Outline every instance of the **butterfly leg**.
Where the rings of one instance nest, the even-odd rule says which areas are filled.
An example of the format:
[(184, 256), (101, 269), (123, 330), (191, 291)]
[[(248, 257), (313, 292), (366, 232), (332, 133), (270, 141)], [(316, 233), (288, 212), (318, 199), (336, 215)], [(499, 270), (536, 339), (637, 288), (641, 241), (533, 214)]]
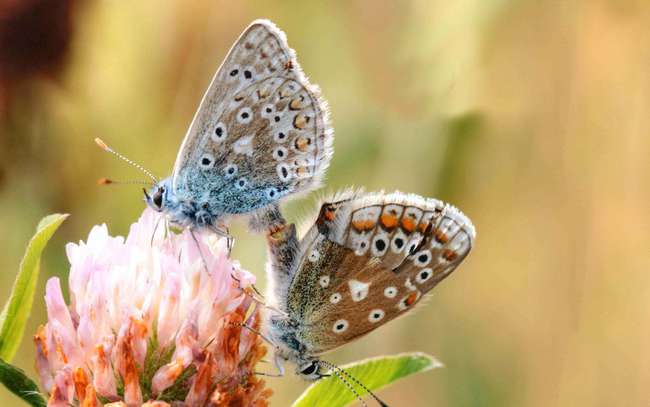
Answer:
[[(214, 233), (219, 236), (227, 239), (228, 258), (230, 258), (231, 252), (234, 245), (234, 237), (230, 233), (228, 227), (222, 224), (221, 227), (213, 225), (209, 225), (208, 228)], [(237, 279), (231, 272), (231, 278), (236, 281), (241, 289), (241, 280)], [(253, 290), (261, 296), (261, 295), (253, 285)]]
[[(228, 253), (229, 258), (234, 244), (234, 239), (226, 226), (223, 226), (223, 230), (216, 226), (211, 226), (210, 228), (214, 233), (227, 239)], [(261, 298), (263, 304), (264, 297), (260, 292), (255, 286), (256, 285), (251, 285), (251, 288), (258, 297)], [(231, 275), (232, 279), (233, 279), (239, 284), (241, 289), (241, 281), (232, 274)], [(261, 301), (254, 298), (252, 298), (259, 302)]]
[(255, 372), (256, 375), (259, 375), (269, 377), (282, 377), (285, 375), (284, 360), (277, 352), (274, 357), (274, 362), (273, 362), (277, 370), (277, 373)]
[(217, 235), (226, 239), (227, 240), (228, 256), (229, 258), (231, 252), (234, 245), (234, 237), (229, 233), (229, 229), (224, 225), (218, 226), (212, 225), (208, 225), (208, 229)]
[(209, 276), (211, 274), (209, 270), (208, 266), (202, 251), (198, 240), (194, 232), (194, 228), (189, 228), (190, 234), (192, 237), (196, 245), (203, 263), (205, 269)]
[(165, 216), (160, 216), (156, 222), (154, 228), (151, 238), (150, 245), (153, 247), (155, 237), (159, 226), (164, 217)]

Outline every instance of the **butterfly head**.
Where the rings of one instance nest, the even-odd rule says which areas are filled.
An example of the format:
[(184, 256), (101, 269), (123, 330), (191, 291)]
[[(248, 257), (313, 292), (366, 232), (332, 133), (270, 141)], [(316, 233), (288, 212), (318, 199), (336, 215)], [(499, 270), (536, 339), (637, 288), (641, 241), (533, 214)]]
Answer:
[(171, 188), (171, 177), (169, 177), (160, 181), (156, 184), (148, 191), (145, 189), (143, 189), (145, 198), (145, 201), (149, 207), (158, 212), (162, 212), (169, 208), (170, 204)]

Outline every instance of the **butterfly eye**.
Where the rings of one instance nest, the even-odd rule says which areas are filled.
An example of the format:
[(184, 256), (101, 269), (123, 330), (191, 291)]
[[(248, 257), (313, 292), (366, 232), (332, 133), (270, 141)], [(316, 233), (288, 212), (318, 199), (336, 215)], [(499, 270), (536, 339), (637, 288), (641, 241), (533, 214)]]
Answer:
[(162, 207), (162, 203), (164, 191), (164, 188), (161, 187), (154, 193), (153, 198), (152, 200), (155, 206), (160, 209)]
[(301, 374), (309, 376), (317, 372), (318, 368), (318, 363), (315, 361), (314, 361), (304, 369), (301, 372)]

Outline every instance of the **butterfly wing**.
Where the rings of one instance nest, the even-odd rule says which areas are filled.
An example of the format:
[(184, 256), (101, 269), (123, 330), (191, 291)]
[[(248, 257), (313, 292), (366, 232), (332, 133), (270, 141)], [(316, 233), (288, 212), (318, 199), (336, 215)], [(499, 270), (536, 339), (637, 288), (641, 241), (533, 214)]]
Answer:
[(312, 354), (319, 354), (355, 339), (412, 309), (422, 297), (453, 271), (469, 253), (476, 235), (470, 220), (454, 207), (436, 200), (398, 193), (380, 194), (352, 195), (336, 202), (323, 204), (316, 223), (301, 242), (301, 254), (287, 297), (286, 309), (289, 315), (304, 326), (300, 334)]
[(290, 194), (307, 191), (318, 186), (331, 157), (333, 136), (326, 105), (316, 86), (310, 84), (298, 64), (293, 50), (288, 46), (285, 34), (268, 20), (257, 20), (246, 29), (235, 43), (213, 79), (202, 101), (179, 151), (173, 172), (173, 187), (178, 197), (193, 197), (202, 204), (206, 201), (214, 213), (245, 213), (267, 205)]

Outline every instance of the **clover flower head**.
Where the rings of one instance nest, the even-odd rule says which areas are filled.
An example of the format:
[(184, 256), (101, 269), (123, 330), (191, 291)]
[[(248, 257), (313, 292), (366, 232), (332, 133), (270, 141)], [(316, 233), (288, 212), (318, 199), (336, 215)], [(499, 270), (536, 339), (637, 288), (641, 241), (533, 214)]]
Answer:
[(67, 244), (66, 250), (71, 266), (69, 276), (69, 306), (64, 299), (59, 278), (49, 278), (46, 287), (47, 323), (39, 328), (34, 338), (37, 352), (36, 366), (42, 386), (49, 392), (48, 406), (213, 406), (240, 405), (265, 406), (272, 391), (253, 373), (254, 366), (267, 352), (258, 334), (241, 326), (259, 327), (261, 314), (256, 304), (244, 289), (254, 283), (254, 276), (229, 259), (224, 240), (210, 235), (195, 234), (196, 240), (188, 230), (178, 234), (167, 234), (158, 214), (146, 209), (139, 220), (132, 225), (127, 238), (110, 236), (106, 225), (94, 226), (85, 242)]

